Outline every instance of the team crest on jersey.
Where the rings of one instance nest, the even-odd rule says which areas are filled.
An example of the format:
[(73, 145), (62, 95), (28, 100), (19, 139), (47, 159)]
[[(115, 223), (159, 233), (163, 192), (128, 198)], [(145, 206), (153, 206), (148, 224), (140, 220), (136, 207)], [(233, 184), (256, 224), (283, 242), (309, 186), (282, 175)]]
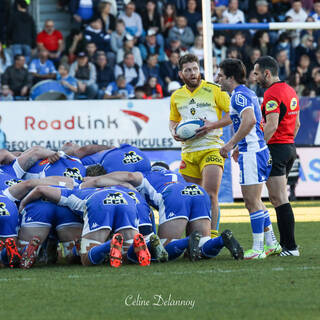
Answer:
[(135, 151), (130, 151), (127, 153), (125, 153), (123, 161), (124, 164), (131, 164), (136, 163), (143, 160), (143, 158), (139, 155), (137, 155)]
[(127, 205), (128, 204), (126, 200), (121, 192), (118, 192), (114, 193), (109, 193), (107, 197), (103, 200), (103, 204), (108, 205), (116, 205), (123, 204)]
[(181, 191), (182, 196), (183, 195), (185, 195), (194, 196), (203, 195), (203, 193), (199, 187), (200, 186), (195, 185), (191, 185), (186, 187)]
[(297, 99), (296, 98), (292, 98), (291, 102), (290, 103), (290, 108), (291, 110), (295, 110), (297, 108), (298, 104)]
[(77, 168), (67, 168), (65, 172), (64, 171), (63, 176), (69, 177), (74, 179), (82, 181), (83, 179), (82, 175), (81, 174), (79, 169)]
[(10, 187), (17, 184), (21, 182), (22, 180), (14, 178), (15, 179), (6, 180), (5, 183), (8, 187)]
[(0, 202), (0, 216), (10, 216), (10, 214), (8, 210), (6, 208), (6, 204), (2, 202)]
[(133, 192), (128, 192), (128, 195), (134, 200), (136, 204), (139, 204), (140, 202), (137, 197), (135, 193)]
[(276, 110), (278, 106), (278, 103), (276, 102), (277, 101), (271, 100), (267, 102), (266, 107), (266, 111), (268, 112)]
[(190, 110), (190, 113), (193, 115), (195, 115), (196, 111), (196, 109), (192, 107)]

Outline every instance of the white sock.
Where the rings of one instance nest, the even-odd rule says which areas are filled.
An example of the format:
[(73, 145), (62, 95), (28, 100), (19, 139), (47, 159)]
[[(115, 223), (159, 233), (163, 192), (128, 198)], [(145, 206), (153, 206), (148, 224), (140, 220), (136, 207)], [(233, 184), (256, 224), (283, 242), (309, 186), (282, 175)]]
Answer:
[(271, 224), (267, 227), (268, 229), (269, 230), (264, 232), (266, 243), (267, 246), (273, 245), (277, 243), (277, 240), (273, 230), (272, 224)]
[(253, 233), (253, 245), (252, 249), (255, 250), (263, 251), (261, 250), (263, 250), (264, 240), (264, 233)]

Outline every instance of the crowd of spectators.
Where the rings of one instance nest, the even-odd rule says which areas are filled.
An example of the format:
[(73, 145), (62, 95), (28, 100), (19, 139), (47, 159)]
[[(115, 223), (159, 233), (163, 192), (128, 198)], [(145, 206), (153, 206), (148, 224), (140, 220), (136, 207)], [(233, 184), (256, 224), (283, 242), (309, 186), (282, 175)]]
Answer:
[[(28, 3), (24, 0), (0, 0), (0, 54), (1, 100), (27, 99), (33, 86), (44, 80), (55, 80), (63, 87), (68, 99), (117, 99), (132, 98), (159, 99), (167, 96), (182, 85), (178, 72), (178, 61), (180, 56), (188, 52), (196, 54), (202, 63), (204, 58), (201, 0), (57, 0), (57, 10), (64, 10), (70, 13), (70, 33), (64, 38), (61, 32), (55, 29), (55, 21), (50, 19), (45, 21), (42, 31), (38, 34), (35, 22), (28, 9)], [(280, 79), (292, 85), (300, 96), (316, 96), (320, 94), (320, 30), (287, 30), (273, 31), (259, 30), (237, 31), (226, 30), (213, 32), (213, 75), (217, 70), (217, 66), (226, 57), (242, 59), (247, 68), (248, 85), (261, 96), (263, 92), (257, 86), (252, 72), (254, 63), (261, 55), (272, 55), (277, 59), (280, 69)], [(213, 23), (275, 22), (291, 22), (320, 21), (320, 0), (242, 0), (211, 0), (211, 17)]]

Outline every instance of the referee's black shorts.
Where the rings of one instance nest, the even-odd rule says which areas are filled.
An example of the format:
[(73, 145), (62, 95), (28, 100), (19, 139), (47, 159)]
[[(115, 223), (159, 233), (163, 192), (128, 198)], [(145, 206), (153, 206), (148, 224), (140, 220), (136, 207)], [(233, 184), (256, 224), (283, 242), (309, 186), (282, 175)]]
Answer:
[(268, 144), (268, 148), (269, 148), (272, 159), (272, 167), (271, 171), (270, 176), (281, 176), (286, 175), (287, 177), (296, 157), (296, 148), (294, 144)]

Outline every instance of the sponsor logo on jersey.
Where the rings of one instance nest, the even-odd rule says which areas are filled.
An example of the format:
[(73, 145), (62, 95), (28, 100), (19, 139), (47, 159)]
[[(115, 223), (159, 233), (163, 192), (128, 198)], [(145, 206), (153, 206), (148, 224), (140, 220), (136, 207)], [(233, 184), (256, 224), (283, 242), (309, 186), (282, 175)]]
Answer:
[(22, 180), (14, 178), (15, 179), (6, 180), (5, 183), (8, 187), (10, 187), (17, 184), (21, 182)]
[(181, 192), (182, 195), (194, 196), (203, 195), (203, 193), (199, 187), (200, 186), (195, 185), (192, 185), (185, 187)]
[(137, 197), (135, 193), (133, 192), (128, 192), (128, 195), (134, 200), (136, 204), (139, 204), (140, 202)]
[(10, 216), (10, 214), (8, 210), (6, 208), (6, 204), (2, 202), (0, 202), (0, 216)]
[(63, 176), (69, 177), (75, 179), (75, 180), (79, 180), (82, 181), (83, 179), (82, 175), (81, 174), (79, 169), (77, 168), (67, 168), (65, 172), (64, 171)]
[(135, 151), (130, 151), (127, 153), (125, 153), (123, 161), (124, 164), (131, 164), (136, 163), (143, 160), (143, 158), (139, 155), (137, 155)]
[(292, 98), (290, 104), (290, 108), (291, 110), (295, 110), (297, 108), (298, 104), (298, 102), (296, 98)]
[(103, 204), (108, 205), (116, 205), (123, 204), (127, 205), (128, 204), (126, 200), (121, 192), (115, 192), (117, 193), (112, 193), (108, 194), (108, 196), (103, 200)]
[(266, 111), (268, 112), (276, 110), (278, 108), (278, 104), (277, 101), (271, 100), (267, 102), (266, 105)]
[(49, 163), (49, 160), (47, 159), (45, 159), (40, 162), (39, 163), (40, 166), (44, 165)]

